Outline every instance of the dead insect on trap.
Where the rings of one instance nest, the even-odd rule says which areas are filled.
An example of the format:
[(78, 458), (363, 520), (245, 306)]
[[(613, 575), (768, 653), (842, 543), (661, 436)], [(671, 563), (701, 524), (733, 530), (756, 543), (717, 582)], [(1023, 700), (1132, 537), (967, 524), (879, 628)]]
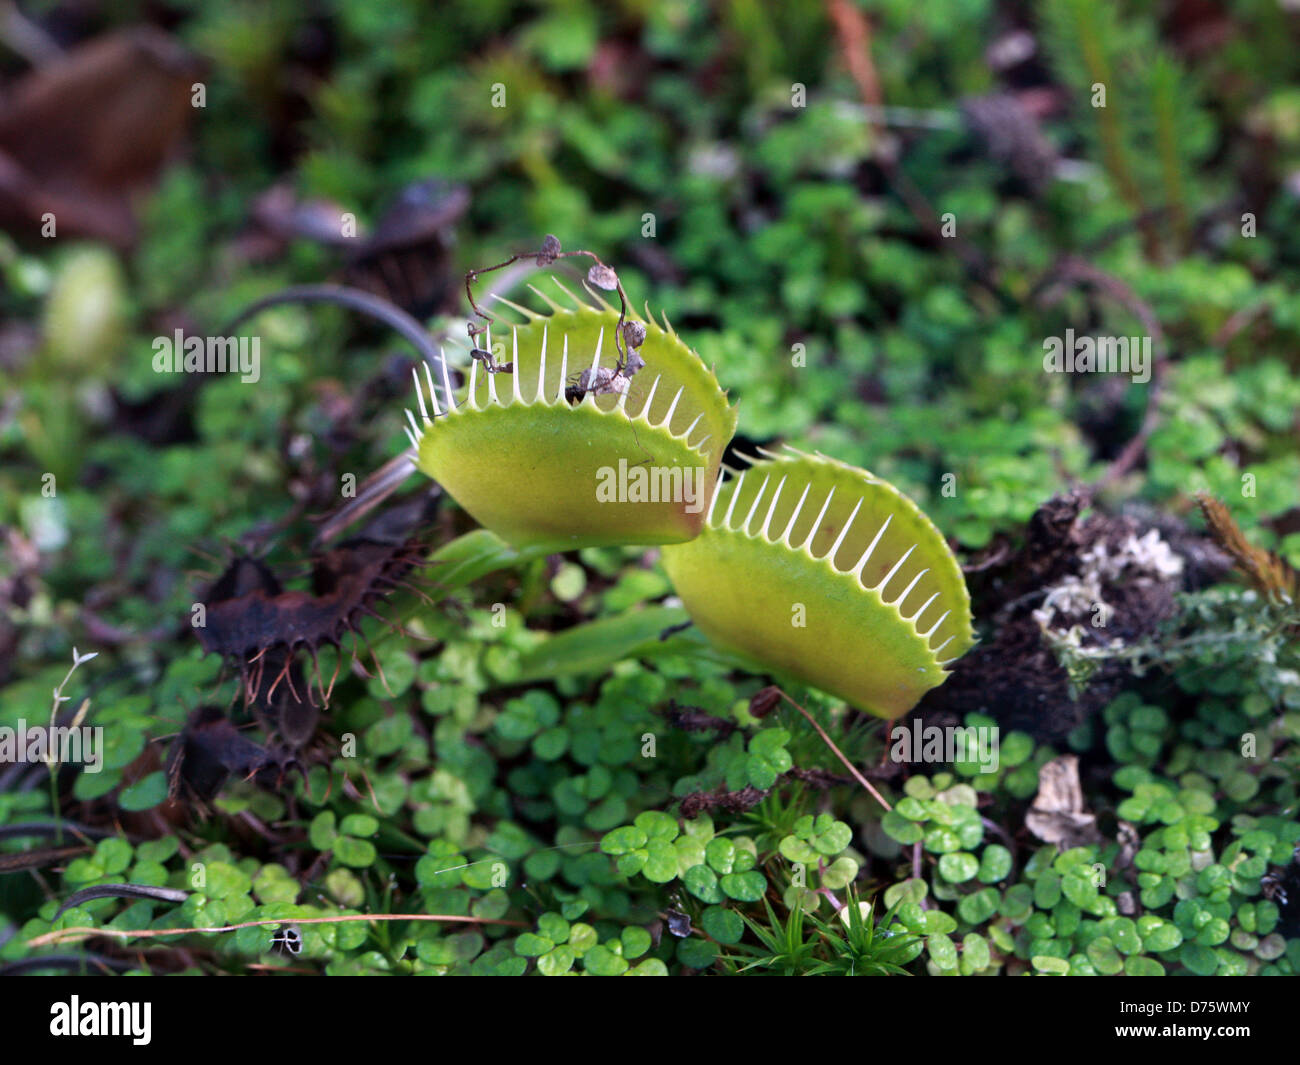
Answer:
[[(666, 323), (623, 316), (588, 286), (599, 306), (588, 306), (557, 282), (558, 300), (537, 292), (551, 307), (545, 315), (500, 298), (498, 302), (520, 316), (517, 322), (498, 321), (495, 333), (508, 333), (508, 362), (495, 367), (485, 359), (472, 358), (467, 385), (454, 389), (443, 357), (439, 382), (426, 363), (423, 382), (416, 376), (418, 412), (408, 411), (418, 468), (435, 480), (480, 524), (515, 546), (563, 551), (587, 546), (664, 544), (689, 540), (699, 533), (718, 477), (722, 452), (735, 430), (736, 415), (713, 374)], [(642, 342), (625, 355), (616, 340), (630, 335)], [(491, 332), (483, 350), (492, 351)]]

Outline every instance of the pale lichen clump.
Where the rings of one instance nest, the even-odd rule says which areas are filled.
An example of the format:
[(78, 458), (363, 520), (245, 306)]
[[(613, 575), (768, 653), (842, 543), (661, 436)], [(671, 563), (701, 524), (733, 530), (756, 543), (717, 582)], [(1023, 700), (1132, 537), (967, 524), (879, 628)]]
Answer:
[[(1104, 541), (1099, 541), (1080, 555), (1080, 572), (1068, 574), (1047, 590), (1041, 605), (1032, 615), (1050, 642), (1061, 641), (1077, 649), (1089, 641), (1103, 646), (1120, 647), (1124, 641), (1107, 637), (1105, 627), (1115, 608), (1107, 599), (1107, 586), (1123, 582), (1157, 582), (1176, 581), (1183, 574), (1184, 562), (1160, 536), (1157, 530), (1151, 529), (1143, 536), (1130, 535), (1114, 550)], [(1083, 637), (1090, 629), (1095, 639), (1088, 641)]]
[(926, 691), (944, 682), (947, 666), (973, 645), (969, 597), (959, 565), (940, 534), (917, 507), (891, 485), (867, 472), (819, 455), (806, 455), (790, 449), (783, 455), (766, 453), (720, 485), (701, 535), (692, 542), (663, 548), (664, 566), (693, 620), (710, 639), (761, 664), (832, 693), (878, 716), (892, 719), (912, 708)]
[[(544, 315), (500, 299), (520, 316), (519, 322), (498, 322), (495, 335), (507, 337), (497, 362), (513, 364), (497, 374), (474, 359), (465, 388), (454, 389), (444, 356), (438, 383), (426, 363), (424, 383), (416, 379), (419, 415), (409, 412), (418, 468), (436, 480), (479, 523), (514, 545), (564, 550), (587, 546), (672, 543), (691, 539), (699, 532), (718, 477), (722, 452), (735, 430), (736, 416), (714, 375), (665, 322), (661, 325), (647, 312), (634, 377), (620, 367), (614, 336), (620, 315), (592, 291), (599, 308), (583, 303), (557, 283), (562, 300), (539, 294), (551, 307)], [(610, 494), (611, 475), (641, 467), (656, 485), (692, 486), (690, 491)], [(490, 333), (485, 348), (494, 350)]]

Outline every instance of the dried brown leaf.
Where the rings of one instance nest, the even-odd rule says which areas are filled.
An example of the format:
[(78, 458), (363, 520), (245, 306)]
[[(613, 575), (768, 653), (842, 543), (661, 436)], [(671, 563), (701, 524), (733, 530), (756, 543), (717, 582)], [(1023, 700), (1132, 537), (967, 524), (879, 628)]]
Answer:
[(1236, 566), (1258, 591), (1272, 601), (1295, 601), (1300, 593), (1300, 573), (1282, 558), (1249, 542), (1225, 505), (1221, 502), (1205, 493), (1197, 493), (1196, 498), (1215, 540), (1232, 558)]
[(1085, 811), (1078, 770), (1078, 758), (1073, 755), (1063, 755), (1044, 764), (1039, 771), (1039, 790), (1025, 820), (1026, 826), (1033, 835), (1045, 842), (1068, 847), (1096, 838), (1095, 815)]

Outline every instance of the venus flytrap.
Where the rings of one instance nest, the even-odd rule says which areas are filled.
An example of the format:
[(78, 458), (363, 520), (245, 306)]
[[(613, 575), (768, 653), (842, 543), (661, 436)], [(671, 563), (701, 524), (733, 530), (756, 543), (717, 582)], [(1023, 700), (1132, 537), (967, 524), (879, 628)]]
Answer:
[[(561, 286), (546, 315), (500, 299), (518, 320), (495, 319), (497, 335), (508, 330), (508, 348), (495, 348), (486, 327), (475, 327), (466, 382), (454, 388), (447, 360), (426, 356), (409, 430), (416, 463), (484, 526), (436, 552), (443, 590), (542, 554), (572, 548), (664, 544), (665, 569), (703, 632), (731, 659), (783, 671), (884, 717), (897, 717), (946, 676), (944, 668), (972, 644), (969, 600), (959, 568), (939, 534), (914, 504), (871, 474), (820, 456), (768, 455), (723, 487), (718, 482), (722, 451), (736, 429), (736, 415), (713, 374), (665, 322), (631, 316), (620, 287), (620, 308), (585, 305)], [(513, 700), (491, 721), (492, 741), (509, 757), (531, 743), (539, 761), (512, 782), (533, 795), (536, 810), (605, 834), (598, 852), (581, 833), (557, 847), (536, 849), (499, 831), (487, 842), (495, 858), (471, 863), (461, 852), (472, 804), (453, 815), (442, 793), (475, 768), (456, 753), (460, 727), (444, 720), (438, 739), (442, 761), (416, 829), (434, 837), (414, 870), (426, 907), (440, 913), (488, 903), (465, 892), (497, 893), (494, 870), (518, 862), (531, 880), (608, 885), (609, 868), (661, 891), (672, 883), (697, 930), (649, 958), (638, 927), (612, 938), (577, 920), (588, 904), (555, 889), (560, 909), (510, 944), (490, 951), (476, 931), (419, 937), (414, 962), (385, 928), (369, 939), (363, 926), (309, 929), (301, 952), (308, 958), (346, 950), (326, 971), (393, 971), (420, 964), (432, 970), (615, 974), (664, 973), (668, 958), (691, 970), (738, 964), (746, 931), (787, 941), (791, 956), (756, 961), (760, 967), (832, 972), (897, 971), (926, 945), (939, 971), (957, 966), (953, 917), (903, 906), (912, 927), (872, 940), (883, 924), (855, 910), (848, 921), (817, 924), (819, 901), (839, 911), (859, 869), (848, 825), (826, 814), (781, 816), (760, 849), (750, 837), (716, 835), (707, 815), (680, 826), (673, 816), (647, 809), (622, 829), (643, 780), (628, 767), (664, 693), (642, 676), (643, 725), (628, 730), (630, 679), (611, 678), (593, 715), (567, 714), (541, 691)], [(787, 730), (777, 725), (711, 747), (709, 781), (736, 793), (772, 789), (793, 766)], [(331, 862), (343, 893), (352, 895), (376, 861), (376, 819), (324, 809), (312, 823), (312, 842)], [(185, 903), (207, 928), (254, 911), (235, 867), (216, 859), (213, 882)], [(951, 826), (941, 803), (925, 839), (955, 882), (965, 881), (973, 855), (951, 852), (978, 844), (978, 821)], [(357, 705), (340, 723), (363, 734), (369, 753), (394, 758), (404, 740)], [(630, 486), (637, 471), (695, 491), (643, 496), (601, 493), (611, 468)], [(483, 687), (477, 652), (458, 669), (453, 640), (423, 684), (455, 677), (474, 692)], [(315, 909), (259, 890), (258, 915), (306, 921)], [(257, 955), (270, 950), (269, 932), (244, 930), (228, 949)], [(569, 754), (590, 768), (557, 781), (545, 765)], [(780, 924), (765, 901), (772, 888), (784, 893), (787, 922)], [(704, 788), (704, 778), (678, 777), (675, 793)], [(604, 764), (619, 743), (628, 747), (616, 773)], [(788, 625), (790, 602), (807, 612), (806, 625)], [(962, 971), (987, 968), (973, 948)], [(426, 708), (437, 716), (451, 709), (436, 700)], [(770, 920), (753, 923), (761, 902)], [(721, 702), (736, 702), (724, 684)]]
[[(519, 316), (513, 323), (488, 316), (469, 295), (476, 315), (509, 331), (509, 356), (492, 342), (491, 326), (472, 323), (468, 381), (454, 388), (445, 353), (438, 359), (440, 382), (427, 361), (415, 378), (418, 415), (408, 409), (409, 435), (418, 468), (437, 481), (484, 527), (435, 554), (434, 561), (457, 563), (441, 572), (443, 588), (517, 560), (574, 548), (626, 545), (665, 545), (664, 567), (700, 630), (723, 650), (813, 685), (888, 719), (897, 718), (947, 677), (945, 668), (973, 644), (969, 598), (961, 571), (942, 537), (915, 504), (872, 474), (818, 455), (768, 455), (724, 486), (718, 483), (722, 452), (736, 429), (736, 415), (715, 377), (667, 324), (631, 317), (618, 275), (598, 261), (588, 280), (620, 294), (617, 312), (588, 284), (592, 307), (557, 283), (559, 300), (533, 289), (551, 308), (546, 315), (498, 297), (498, 304)], [(554, 262), (560, 245), (548, 237), (536, 263)]]
[[(508, 331), (508, 370), (474, 358), (465, 388), (453, 388), (444, 358), (439, 382), (426, 365), (424, 382), (416, 378), (419, 417), (409, 411), (410, 435), (420, 469), (436, 480), (483, 526), (517, 548), (556, 550), (609, 545), (650, 545), (691, 540), (700, 530), (726, 445), (736, 428), (736, 415), (713, 374), (664, 321), (627, 319), (642, 344), (624, 360), (614, 339), (621, 315), (588, 288), (600, 307), (588, 306), (559, 284), (559, 300), (538, 292), (552, 312), (544, 315), (503, 299), (497, 302), (519, 314), (519, 322), (496, 324)], [(646, 467), (645, 484), (695, 487), (691, 493), (648, 491), (649, 498), (610, 498), (602, 491), (611, 470), (632, 471)]]
[(784, 672), (889, 720), (898, 717), (947, 677), (945, 668), (973, 644), (969, 598), (959, 565), (937, 530), (917, 507), (891, 485), (862, 470), (828, 458), (790, 450), (780, 456), (768, 452), (718, 487), (699, 538), (663, 548), (663, 565), (696, 624), (710, 639), (771, 669)]

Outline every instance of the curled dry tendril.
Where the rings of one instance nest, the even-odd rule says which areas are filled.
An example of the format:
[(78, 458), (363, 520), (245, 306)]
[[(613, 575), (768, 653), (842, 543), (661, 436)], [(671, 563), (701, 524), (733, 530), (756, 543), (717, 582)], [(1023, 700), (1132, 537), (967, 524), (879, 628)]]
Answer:
[(502, 269), (524, 259), (533, 259), (538, 267), (544, 267), (561, 258), (585, 256), (594, 261), (588, 273), (588, 281), (603, 289), (616, 291), (620, 301), (620, 313), (615, 332), (615, 342), (618, 358), (614, 373), (617, 377), (624, 375), (628, 369), (627, 296), (617, 272), (592, 251), (584, 250), (562, 251), (560, 241), (554, 235), (548, 234), (537, 251), (518, 253), (497, 264), (468, 271), (465, 277), (466, 295), (475, 316), (482, 320), (481, 324), (472, 320), (467, 323), (467, 332), (473, 344), (470, 356), (482, 361), (490, 373), (513, 372), (513, 363), (497, 365), (490, 351), (478, 347), (474, 338), (484, 333), (495, 319), (478, 305), (473, 292), (473, 285), (482, 275)]

